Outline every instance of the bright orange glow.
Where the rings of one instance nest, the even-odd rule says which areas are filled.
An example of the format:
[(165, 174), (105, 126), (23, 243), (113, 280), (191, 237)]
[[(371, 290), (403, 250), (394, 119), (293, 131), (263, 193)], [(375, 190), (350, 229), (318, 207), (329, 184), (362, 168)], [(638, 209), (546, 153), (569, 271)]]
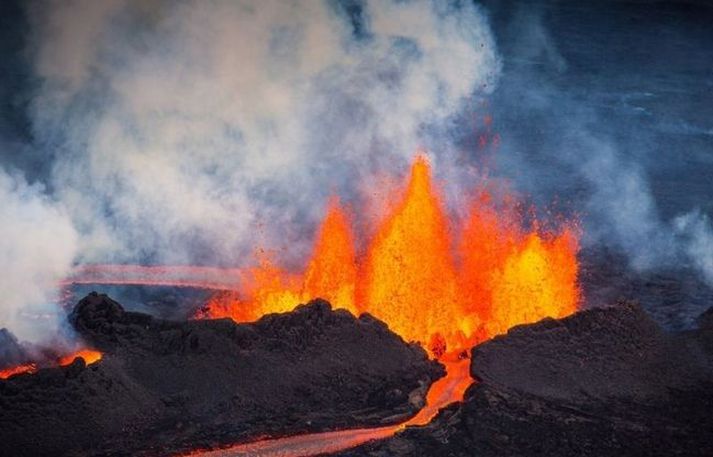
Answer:
[(308, 297), (320, 297), (329, 301), (334, 307), (349, 310), (354, 314), (358, 314), (355, 305), (355, 289), (357, 278), (357, 270), (353, 235), (347, 218), (337, 199), (333, 198), (329, 204), (327, 214), (323, 222), (316, 240), (313, 253), (307, 268), (304, 281), (303, 296)]
[(238, 322), (251, 322), (266, 314), (287, 312), (303, 301), (302, 288), (300, 278), (291, 275), (276, 266), (267, 253), (261, 252), (258, 256), (258, 265), (240, 272), (239, 271), (242, 287), (240, 291), (228, 291), (217, 294), (207, 305), (203, 313), (197, 317), (207, 317), (211, 318), (228, 317)]
[(536, 220), (529, 221), (533, 229), (527, 229), (515, 199), (502, 192), (496, 203), (492, 191), (480, 191), (471, 199), (468, 216), (458, 225), (449, 219), (439, 190), (433, 183), (430, 164), (425, 155), (419, 153), (414, 160), (410, 174), (400, 192), (393, 192), (383, 204), (367, 203), (367, 209), (379, 207), (377, 216), (367, 212), (362, 217), (370, 231), (362, 255), (357, 255), (350, 220), (336, 198), (330, 201), (304, 273), (287, 273), (265, 254), (261, 255), (257, 266), (239, 272), (240, 290), (218, 294), (207, 304), (201, 317), (229, 317), (239, 322), (252, 321), (268, 313), (285, 312), (313, 298), (322, 297), (353, 313), (368, 312), (387, 323), (391, 329), (407, 340), (420, 342), (435, 357), (468, 348), (478, 342), (503, 332), (514, 325), (531, 322), (547, 317), (562, 317), (575, 311), (580, 297), (578, 284), (577, 237), (571, 222), (558, 232), (540, 230)]
[(60, 357), (58, 360), (58, 366), (65, 366), (69, 365), (74, 362), (77, 357), (81, 357), (84, 361), (86, 365), (90, 365), (102, 359), (102, 353), (98, 351), (90, 349), (82, 349), (80, 350), (68, 355)]
[(520, 226), (514, 223), (516, 213), (510, 207), (498, 212), (493, 205), (490, 193), (482, 191), (473, 199), (468, 217), (463, 225), (458, 249), (461, 263), (459, 278), (460, 291), (465, 298), (465, 305), (471, 313), (475, 315), (480, 324), (489, 321), (492, 315), (492, 295), (499, 271), (515, 248), (520, 234)]
[[(56, 359), (56, 366), (65, 366), (70, 365), (78, 356), (84, 359), (86, 365), (89, 365), (101, 360), (102, 356), (101, 352), (91, 349), (82, 349), (65, 356), (62, 356)], [(14, 375), (26, 373), (33, 374), (41, 367), (34, 363), (28, 363), (0, 370), (0, 379), (6, 379)], [(46, 366), (54, 366), (50, 364)]]
[(32, 363), (28, 363), (30, 364), (25, 364), (7, 368), (0, 370), (0, 379), (6, 379), (14, 375), (25, 373), (33, 373), (37, 371), (37, 366)]
[(579, 297), (579, 290), (571, 285), (576, 283), (578, 267), (576, 257), (571, 253), (576, 252), (577, 241), (570, 231), (566, 231), (550, 240), (543, 239), (535, 233), (529, 234), (515, 252), (507, 258), (501, 274), (497, 276), (493, 288), (492, 304), (493, 314), (487, 325), (490, 335), (502, 333), (514, 325), (534, 322), (546, 316), (560, 318), (575, 312)]
[(414, 162), (404, 196), (382, 223), (368, 247), (358, 291), (360, 306), (388, 324), (391, 329), (407, 340), (429, 344), (447, 339), (459, 329), (458, 320), (463, 317), (456, 288), (456, 272), (451, 253), (450, 240), (447, 222), (442, 203), (431, 181), (430, 167), (424, 155), (418, 155)]
[(399, 427), (404, 428), (408, 426), (418, 426), (427, 424), (436, 416), (440, 409), (456, 401), (460, 401), (464, 398), (465, 390), (474, 382), (470, 375), (470, 359), (462, 359), (460, 360), (441, 360), (447, 369), (447, 373), (445, 377), (438, 380), (432, 384), (427, 394), (426, 401), (426, 405), (412, 418)]
[(507, 331), (512, 326), (536, 321), (546, 317), (563, 317), (576, 311), (580, 296), (577, 284), (578, 264), (577, 260), (578, 242), (573, 229), (568, 227), (558, 234), (542, 234), (535, 230), (528, 232), (524, 231), (520, 215), (515, 209), (511, 201), (506, 201), (498, 212), (488, 192), (481, 193), (473, 202), (470, 214), (464, 226), (459, 249), (462, 262), (460, 273), (460, 289), (466, 299), (467, 315), (475, 314), (479, 318), (480, 324), (478, 341)]

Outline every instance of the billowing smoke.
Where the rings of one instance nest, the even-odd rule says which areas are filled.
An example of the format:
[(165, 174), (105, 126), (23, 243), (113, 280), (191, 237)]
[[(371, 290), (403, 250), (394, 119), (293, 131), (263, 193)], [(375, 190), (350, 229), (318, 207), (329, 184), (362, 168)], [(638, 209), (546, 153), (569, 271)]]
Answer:
[(62, 206), (48, 197), (40, 186), (29, 186), (22, 177), (9, 174), (0, 169), (0, 245), (0, 263), (3, 267), (0, 276), (0, 327), (10, 328), (18, 337), (29, 340), (50, 336), (57, 331), (57, 317), (60, 312), (57, 306), (58, 282), (67, 276), (77, 251), (77, 236), (69, 216)]
[[(428, 149), (453, 201), (474, 182), (468, 166), (477, 162), (478, 132), (473, 131), (474, 118), (492, 115), (492, 128), (500, 137), (493, 174), (509, 179), (541, 209), (556, 201), (555, 213), (571, 211), (582, 217), (586, 246), (609, 246), (623, 251), (637, 270), (690, 262), (713, 284), (712, 231), (707, 210), (675, 201), (662, 206), (651, 169), (676, 166), (650, 151), (662, 149), (660, 132), (675, 130), (683, 135), (710, 135), (710, 128), (680, 123), (673, 107), (656, 105), (659, 87), (639, 88), (643, 81), (618, 80), (629, 57), (607, 55), (623, 47), (605, 40), (617, 33), (603, 32), (602, 40), (592, 40), (592, 29), (578, 34), (577, 9), (562, 8), (555, 28), (549, 3), (486, 1), (484, 9), (469, 1), (399, 0), (251, 1), (73, 0), (29, 3), (31, 93), (28, 114), (32, 143), (21, 147), (34, 165), (27, 178), (45, 183), (45, 188), (25, 185), (21, 177), (3, 175), (3, 211), (16, 238), (4, 257), (4, 279), (20, 289), (35, 273), (43, 278), (61, 277), (70, 263), (105, 263), (240, 265), (252, 262), (255, 247), (279, 248), (281, 261), (303, 260), (327, 196), (335, 192), (358, 209), (360, 200), (381, 189), (380, 175), (402, 172), (417, 147)], [(6, 294), (2, 301), (1, 325), (12, 325), (25, 304), (51, 301), (48, 289), (35, 296)], [(19, 224), (35, 212), (24, 212), (24, 206), (42, 209), (44, 224)], [(56, 244), (44, 246), (47, 227), (57, 227)], [(655, 28), (643, 24), (638, 34), (656, 41)], [(48, 256), (34, 264), (18, 247)], [(668, 74), (664, 64), (661, 75), (645, 79), (657, 85)], [(607, 12), (592, 5), (582, 15)], [(598, 23), (611, 24), (614, 17), (605, 13)], [(22, 257), (27, 268), (12, 276)], [(567, 37), (552, 36), (555, 29)]]
[(491, 91), (498, 72), (498, 62), (489, 29), (481, 12), (469, 2), (393, 1), (356, 2), (312, 1), (213, 1), (172, 2), (98, 1), (55, 2), (32, 13), (36, 32), (36, 68), (42, 84), (33, 106), (36, 133), (57, 156), (51, 180), (59, 198), (66, 204), (81, 235), (79, 262), (219, 263), (245, 263), (256, 245), (284, 249), (299, 257), (310, 243), (304, 229), (318, 220), (326, 195), (336, 192), (348, 198), (374, 173), (403, 168), (418, 147), (427, 146), (446, 160), (454, 145), (442, 131), (473, 97)]
[(445, 170), (457, 147), (447, 131), (458, 116), (494, 87), (500, 67), (485, 15), (470, 2), (410, 1), (217, 1), (75, 0), (27, 4), (29, 73), (32, 82), (27, 109), (31, 141), (9, 157), (12, 164), (33, 163), (25, 175), (42, 184), (26, 185), (22, 176), (0, 175), (3, 269), (0, 326), (8, 326), (22, 338), (37, 339), (37, 321), (56, 328), (56, 283), (67, 275), (72, 264), (118, 262), (149, 264), (182, 264), (237, 265), (252, 263), (255, 247), (281, 249), (281, 261), (302, 261), (328, 195), (337, 192), (347, 201), (362, 199), (372, 177), (404, 170), (417, 147), (429, 148)]

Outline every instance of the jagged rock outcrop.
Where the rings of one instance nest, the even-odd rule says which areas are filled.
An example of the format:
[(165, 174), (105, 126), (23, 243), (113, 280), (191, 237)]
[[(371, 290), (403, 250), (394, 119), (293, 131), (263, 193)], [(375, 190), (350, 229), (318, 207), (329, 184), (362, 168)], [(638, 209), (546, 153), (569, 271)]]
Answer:
[(281, 434), (323, 430), (349, 426), (381, 424), (386, 417), (398, 421), (398, 415), (409, 416), (415, 412), (408, 393), (444, 374), (441, 366), (429, 360), (422, 348), (405, 343), (382, 323), (367, 315), (357, 318), (344, 311), (333, 311), (327, 302), (318, 299), (290, 313), (266, 316), (252, 324), (236, 324), (229, 319), (180, 322), (155, 319), (148, 315), (125, 311), (122, 306), (104, 295), (91, 294), (78, 303), (69, 319), (85, 341), (105, 353), (101, 361), (86, 368), (80, 358), (68, 367), (40, 370), (37, 374), (16, 376), (0, 383), (0, 455), (54, 455), (157, 454), (227, 444), (267, 434)]
[(26, 359), (27, 355), (25, 351), (21, 346), (16, 338), (10, 331), (5, 328), (0, 328), (0, 369), (4, 368), (4, 367), (23, 363)]
[(535, 324), (520, 326), (473, 349), (471, 372), (478, 381), (467, 392), (463, 403), (448, 407), (428, 426), (408, 430), (390, 439), (344, 452), (341, 456), (480, 456), (650, 456), (658, 455), (705, 456), (713, 455), (713, 352), (713, 328), (709, 320), (710, 311), (702, 317), (699, 329), (673, 334), (660, 329), (638, 305), (627, 303), (615, 307), (587, 310), (561, 320), (546, 319)]

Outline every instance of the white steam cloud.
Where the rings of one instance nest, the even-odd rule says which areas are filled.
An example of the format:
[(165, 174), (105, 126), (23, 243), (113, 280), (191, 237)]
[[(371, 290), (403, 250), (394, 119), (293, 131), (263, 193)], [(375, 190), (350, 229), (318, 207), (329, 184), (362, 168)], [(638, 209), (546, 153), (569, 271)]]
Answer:
[(69, 217), (60, 205), (49, 199), (41, 188), (27, 185), (23, 178), (11, 175), (0, 169), (0, 252), (0, 263), (3, 267), (0, 277), (0, 328), (8, 327), (19, 337), (29, 341), (57, 332), (57, 318), (59, 310), (56, 305), (59, 281), (67, 276), (77, 251), (77, 235)]
[[(694, 212), (672, 221), (661, 220), (644, 170), (598, 127), (609, 124), (552, 82), (552, 74), (566, 74), (569, 66), (542, 21), (542, 11), (523, 4), (509, 30), (515, 38), (504, 72), (486, 16), (473, 2), (426, 0), (302, 0), (217, 0), (172, 2), (160, 0), (71, 0), (31, 3), (32, 55), (38, 86), (31, 108), (34, 145), (52, 159), (52, 171), (47, 183), (53, 198), (19, 178), (0, 173), (3, 226), (3, 289), (12, 291), (0, 299), (0, 323), (18, 331), (20, 311), (51, 301), (51, 289), (27, 292), (62, 277), (73, 263), (112, 262), (235, 265), (250, 263), (255, 246), (285, 248), (280, 259), (302, 260), (328, 194), (336, 193), (357, 205), (365, 190), (378, 190), (380, 174), (402, 172), (416, 149), (424, 146), (448, 180), (448, 195), (457, 199), (462, 179), (469, 179), (459, 150), (463, 120), (499, 83), (512, 92), (492, 94), (494, 116), (515, 125), (503, 132), (498, 157), (499, 170), (527, 194), (550, 198), (569, 185), (583, 194), (587, 241), (621, 246), (637, 268), (649, 268), (682, 257), (692, 261), (713, 284), (712, 233), (709, 219)], [(528, 62), (542, 62), (548, 74), (537, 73)]]
[(79, 262), (119, 261), (181, 263), (196, 262), (233, 264), (245, 261), (256, 244), (285, 247), (299, 257), (307, 246), (304, 229), (319, 218), (326, 195), (334, 192), (355, 198), (357, 183), (387, 169), (402, 169), (419, 145), (427, 147), (446, 162), (454, 144), (441, 132), (473, 96), (491, 91), (500, 68), (485, 16), (469, 2), (411, 1), (365, 1), (357, 18), (346, 2), (314, 1), (207, 1), (167, 2), (78, 0), (51, 3), (46, 9), (34, 11), (36, 70), (43, 84), (33, 106), (36, 134), (58, 156), (51, 181), (80, 233)]

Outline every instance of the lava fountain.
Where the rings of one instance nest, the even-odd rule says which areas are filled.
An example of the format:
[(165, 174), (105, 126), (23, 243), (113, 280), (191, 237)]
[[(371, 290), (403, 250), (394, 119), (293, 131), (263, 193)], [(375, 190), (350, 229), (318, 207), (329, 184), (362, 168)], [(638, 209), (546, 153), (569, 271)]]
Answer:
[(420, 342), (433, 356), (466, 349), (515, 325), (533, 322), (546, 317), (562, 317), (575, 312), (580, 296), (577, 280), (578, 266), (577, 258), (578, 244), (576, 224), (566, 221), (556, 230), (543, 230), (536, 220), (525, 223), (525, 218), (510, 196), (497, 203), (489, 191), (481, 190), (472, 196), (467, 217), (460, 221), (447, 213), (439, 188), (433, 181), (430, 163), (424, 154), (417, 154), (400, 193), (391, 201), (385, 202), (386, 211), (362, 251), (356, 249), (352, 220), (335, 196), (331, 199), (304, 271), (295, 273), (282, 269), (267, 254), (262, 254), (256, 266), (238, 271), (240, 288), (216, 294), (197, 316), (203, 318), (229, 317), (239, 322), (253, 321), (268, 313), (291, 311), (298, 304), (316, 297), (326, 298), (335, 306), (357, 314), (367, 312), (387, 323), (392, 330), (407, 340)]
[(576, 224), (562, 223), (559, 230), (545, 231), (535, 219), (528, 230), (514, 198), (505, 196), (500, 204), (485, 190), (474, 193), (467, 217), (460, 222), (448, 217), (439, 189), (433, 182), (430, 165), (425, 155), (417, 155), (400, 195), (393, 201), (384, 202), (387, 209), (362, 253), (357, 253), (351, 222), (335, 197), (331, 199), (304, 273), (292, 273), (282, 270), (270, 259), (262, 257), (258, 265), (241, 273), (241, 290), (217, 294), (201, 312), (199, 317), (230, 317), (239, 322), (254, 320), (267, 313), (288, 311), (300, 303), (315, 297), (327, 298), (335, 306), (356, 314), (367, 312), (387, 323), (391, 330), (408, 340), (418, 342), (446, 365), (448, 375), (431, 385), (424, 409), (405, 423), (376, 428), (344, 430), (261, 440), (212, 451), (196, 451), (190, 454), (214, 457), (261, 455), (266, 457), (322, 455), (390, 436), (406, 427), (428, 424), (442, 407), (460, 400), (471, 381), (468, 362), (459, 353), (477, 343), (517, 325), (536, 321), (546, 317), (563, 317), (575, 311), (579, 301)]

